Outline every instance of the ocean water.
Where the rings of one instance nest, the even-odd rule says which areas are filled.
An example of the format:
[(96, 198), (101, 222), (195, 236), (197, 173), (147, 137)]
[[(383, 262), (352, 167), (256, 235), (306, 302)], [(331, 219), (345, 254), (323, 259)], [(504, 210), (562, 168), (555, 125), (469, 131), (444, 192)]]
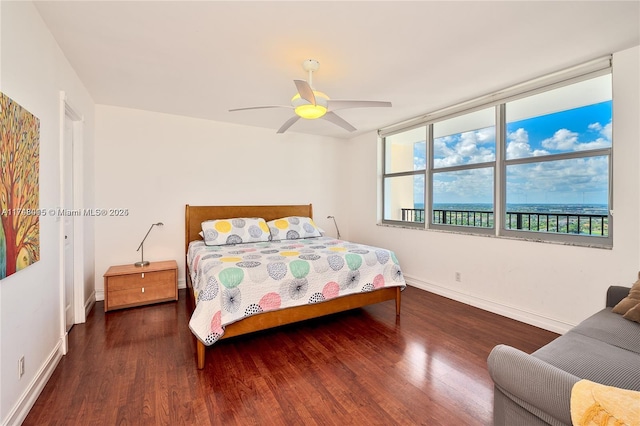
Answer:
[[(605, 204), (507, 204), (507, 212), (546, 213), (562, 213), (592, 215), (608, 215), (608, 206)], [(439, 210), (468, 211), (493, 211), (493, 205), (486, 203), (441, 203), (433, 205), (433, 210)], [(420, 203), (414, 203), (414, 209), (424, 209), (424, 204)]]

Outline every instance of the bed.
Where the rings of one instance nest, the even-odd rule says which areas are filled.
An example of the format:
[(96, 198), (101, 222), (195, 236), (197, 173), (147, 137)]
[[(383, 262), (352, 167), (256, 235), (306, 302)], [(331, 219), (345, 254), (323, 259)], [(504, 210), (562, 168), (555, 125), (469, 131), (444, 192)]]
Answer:
[[(206, 348), (219, 340), (395, 299), (396, 315), (400, 315), (401, 293), (406, 285), (395, 255), (390, 251), (322, 236), (289, 240), (282, 235), (282, 241), (270, 241), (278, 238), (270, 236), (268, 241), (259, 241), (236, 244), (206, 245), (203, 240), (203, 222), (235, 218), (262, 218), (272, 226), (272, 221), (283, 218), (313, 218), (312, 205), (230, 206), (185, 206), (185, 234), (186, 278), (191, 310), (190, 328), (197, 341), (197, 368), (204, 369)], [(269, 286), (276, 288), (261, 288), (264, 296), (257, 302), (257, 282), (262, 287)], [(241, 288), (238, 273), (251, 281)], [(320, 290), (313, 290), (313, 284), (326, 283)], [(335, 276), (335, 269), (342, 269), (340, 277)], [(383, 268), (378, 273), (369, 269), (375, 267)], [(272, 236), (278, 229), (270, 227)], [(331, 257), (326, 264), (322, 256)], [(239, 293), (243, 289), (241, 304)]]

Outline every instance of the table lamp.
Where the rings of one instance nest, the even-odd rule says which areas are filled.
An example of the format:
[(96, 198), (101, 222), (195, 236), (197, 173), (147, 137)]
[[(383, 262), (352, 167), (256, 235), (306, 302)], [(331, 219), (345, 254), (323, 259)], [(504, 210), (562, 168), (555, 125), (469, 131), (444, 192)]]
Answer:
[(163, 226), (163, 222), (159, 222), (151, 225), (151, 226), (140, 244), (137, 250), (137, 251), (141, 251), (141, 261), (134, 264), (137, 267), (141, 267), (149, 265), (150, 262), (144, 260), (144, 249), (143, 245), (146, 239), (154, 226)]

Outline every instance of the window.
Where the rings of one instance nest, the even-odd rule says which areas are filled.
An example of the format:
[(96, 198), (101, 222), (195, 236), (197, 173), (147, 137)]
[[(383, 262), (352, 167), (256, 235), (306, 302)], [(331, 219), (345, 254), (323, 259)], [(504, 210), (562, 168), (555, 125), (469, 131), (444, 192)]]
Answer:
[(486, 97), (490, 102), (474, 102), (446, 109), (457, 113), (435, 113), (418, 120), (412, 127), (383, 133), (383, 223), (399, 224), (421, 228), (445, 230), (600, 246), (612, 246), (612, 233), (610, 216), (612, 143), (612, 82), (608, 61), (607, 66), (585, 73), (562, 78), (557, 76), (556, 81), (518, 86), (520, 91), (508, 90)]
[(409, 224), (424, 223), (425, 184), (426, 156), (426, 128), (423, 126), (393, 135), (385, 138), (384, 161), (384, 168), (385, 172), (383, 189), (384, 197), (384, 207), (383, 220), (401, 222)]
[(432, 205), (431, 224), (437, 227), (442, 225), (484, 228), (493, 228), (495, 156), (496, 149), (495, 108), (488, 108), (433, 123), (433, 167), (431, 171), (432, 180)]
[(599, 237), (609, 240), (609, 212), (612, 111), (611, 75), (607, 74), (510, 102), (505, 104), (506, 132), (505, 186), (506, 190), (505, 235), (514, 235), (533, 232), (547, 234), (542, 238), (563, 241), (570, 235), (576, 241), (590, 242), (585, 237)]

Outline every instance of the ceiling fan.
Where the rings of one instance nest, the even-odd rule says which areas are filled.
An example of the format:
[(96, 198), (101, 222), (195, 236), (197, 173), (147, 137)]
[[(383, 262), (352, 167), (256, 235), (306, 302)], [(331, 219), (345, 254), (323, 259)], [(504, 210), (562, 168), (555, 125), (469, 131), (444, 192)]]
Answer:
[(283, 133), (301, 118), (308, 119), (315, 119), (322, 118), (350, 132), (357, 130), (355, 127), (339, 116), (334, 112), (337, 110), (350, 108), (373, 107), (392, 107), (391, 102), (379, 101), (345, 100), (335, 100), (331, 99), (324, 93), (314, 90), (312, 84), (313, 72), (317, 71), (319, 67), (319, 61), (312, 59), (307, 59), (302, 64), (303, 69), (308, 72), (308, 81), (300, 80), (294, 80), (297, 89), (297, 93), (291, 100), (291, 106), (277, 105), (258, 106), (230, 109), (230, 112), (245, 110), (271, 108), (283, 108), (294, 109), (295, 115), (288, 120), (278, 129), (277, 133)]

